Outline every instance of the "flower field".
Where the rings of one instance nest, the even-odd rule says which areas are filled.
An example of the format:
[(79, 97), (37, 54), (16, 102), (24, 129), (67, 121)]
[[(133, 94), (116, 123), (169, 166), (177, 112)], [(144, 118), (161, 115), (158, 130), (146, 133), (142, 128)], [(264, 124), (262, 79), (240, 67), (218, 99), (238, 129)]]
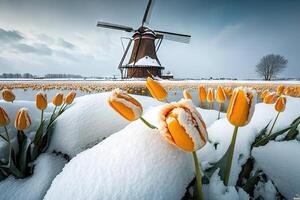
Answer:
[(300, 120), (300, 82), (292, 81), (265, 82), (261, 81), (206, 81), (202, 80), (176, 81), (160, 81), (149, 78), (144, 81), (0, 81), (1, 94), (0, 107), (0, 199), (45, 199), (49, 200), (60, 199), (185, 199), (291, 199), (300, 194), (299, 128)]

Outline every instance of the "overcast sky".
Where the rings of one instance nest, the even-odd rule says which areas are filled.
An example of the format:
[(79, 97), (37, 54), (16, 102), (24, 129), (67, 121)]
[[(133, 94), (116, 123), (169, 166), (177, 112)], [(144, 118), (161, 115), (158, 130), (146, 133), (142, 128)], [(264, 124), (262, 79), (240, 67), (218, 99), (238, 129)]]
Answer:
[[(155, 29), (192, 35), (191, 44), (185, 44), (164, 40), (158, 54), (159, 59), (167, 71), (171, 71), (175, 77), (205, 78), (215, 77), (256, 78), (255, 67), (261, 57), (270, 53), (281, 54), (289, 60), (288, 67), (280, 77), (300, 77), (300, 0), (282, 1), (271, 0), (267, 1), (257, 0), (242, 1), (238, 0), (225, 1), (199, 0), (156, 0), (154, 6), (149, 26)], [(42, 75), (48, 73), (68, 73), (94, 76), (119, 75), (117, 68), (123, 52), (120, 37), (128, 37), (132, 35), (119, 31), (97, 28), (95, 23), (100, 20), (139, 28), (141, 21), (148, 0), (26, 0), (0, 0), (0, 73), (8, 72), (17, 73), (29, 72), (35, 74)]]

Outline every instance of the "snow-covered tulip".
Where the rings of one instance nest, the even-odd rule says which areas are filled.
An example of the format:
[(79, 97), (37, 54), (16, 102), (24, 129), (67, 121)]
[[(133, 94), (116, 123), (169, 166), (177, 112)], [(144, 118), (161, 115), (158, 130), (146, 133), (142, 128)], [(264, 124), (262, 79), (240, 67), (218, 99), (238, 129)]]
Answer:
[(277, 95), (282, 95), (284, 91), (285, 88), (284, 85), (279, 85), (278, 87), (277, 85), (276, 91)]
[(254, 100), (254, 95), (249, 89), (240, 87), (235, 89), (234, 90), (232, 96), (230, 100), (227, 112), (227, 117), (230, 123), (235, 126), (233, 133), (232, 139), (229, 148), (229, 154), (226, 167), (224, 181), (224, 183), (227, 187), (229, 180), (230, 174), (233, 156), (236, 139), (238, 130), (238, 127), (244, 126), (248, 124), (250, 121), (254, 112), (255, 105)]
[(153, 78), (148, 77), (146, 82), (146, 86), (152, 96), (153, 97), (159, 101), (165, 101), (167, 99), (168, 95), (167, 91), (164, 88), (159, 82), (152, 79)]
[(15, 100), (15, 96), (13, 92), (11, 91), (13, 90), (5, 89), (2, 91), (2, 96), (5, 101), (9, 102), (13, 102)]
[(281, 95), (281, 96), (277, 98), (275, 105), (275, 107), (274, 105), (276, 111), (278, 112), (275, 118), (271, 128), (268, 135), (271, 135), (272, 133), (272, 131), (275, 125), (280, 113), (283, 112), (284, 112), (286, 105), (286, 97), (283, 95)]
[(277, 95), (276, 97), (276, 94), (274, 92), (270, 92), (266, 94), (263, 100), (263, 102), (267, 104), (271, 104), (275, 103)]
[(201, 104), (206, 101), (207, 96), (205, 87), (202, 85), (201, 84), (198, 88), (198, 95), (200, 103)]
[(62, 93), (58, 93), (53, 97), (52, 102), (56, 107), (59, 106), (61, 106), (63, 102), (63, 94)]
[(72, 91), (68, 93), (65, 99), (65, 104), (68, 105), (72, 104), (72, 103), (74, 100), (76, 96), (76, 92), (74, 91)]
[(209, 104), (210, 109), (212, 109), (212, 105), (214, 101), (214, 89), (212, 88), (208, 88), (207, 97), (207, 101)]
[(195, 167), (197, 183), (197, 188), (199, 199), (203, 199), (202, 190), (201, 174), (197, 155), (196, 151), (204, 146), (208, 140), (206, 126), (200, 114), (196, 109), (193, 104), (191, 100), (180, 100), (182, 101), (166, 104), (161, 110), (159, 119), (160, 121), (160, 132), (165, 139), (170, 143), (175, 146), (187, 152), (192, 152)]
[(39, 92), (39, 93), (36, 94), (36, 107), (40, 110), (45, 110), (47, 107), (47, 94)]
[(21, 131), (28, 128), (31, 124), (31, 120), (29, 114), (28, 116), (28, 112), (27, 108), (21, 108), (17, 113), (15, 121), (15, 126), (17, 130)]
[(192, 100), (192, 96), (188, 90), (186, 89), (183, 90), (183, 95), (184, 99), (191, 100)]
[(125, 92), (119, 89), (116, 89), (111, 92), (111, 94), (108, 100), (109, 105), (117, 112), (126, 119), (130, 121), (134, 121), (140, 118), (142, 114), (143, 110), (143, 109), (140, 103), (135, 99), (129, 95)]
[(0, 126), (4, 127), (8, 125), (10, 122), (10, 120), (5, 110), (1, 107), (0, 108)]

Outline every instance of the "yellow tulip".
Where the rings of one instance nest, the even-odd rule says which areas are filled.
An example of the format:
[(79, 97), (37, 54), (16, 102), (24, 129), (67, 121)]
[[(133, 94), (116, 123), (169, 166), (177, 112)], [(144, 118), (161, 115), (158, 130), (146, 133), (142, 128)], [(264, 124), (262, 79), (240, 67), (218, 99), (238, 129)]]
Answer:
[(277, 95), (282, 95), (284, 91), (285, 87), (283, 85), (279, 85), (279, 87), (278, 85), (276, 91)]
[(204, 86), (202, 85), (201, 84), (198, 88), (198, 94), (200, 103), (201, 102), (205, 102), (207, 97), (206, 90)]
[(264, 98), (269, 92), (269, 90), (264, 90), (261, 94), (261, 96), (260, 94), (261, 99), (265, 99)]
[(285, 110), (286, 104), (286, 97), (284, 96), (280, 96), (277, 100), (275, 104), (275, 110), (278, 112), (283, 112)]
[(255, 105), (254, 98), (252, 92), (245, 88), (243, 88), (239, 87), (239, 88), (234, 89), (232, 96), (230, 100), (227, 112), (227, 117), (230, 123), (234, 125), (235, 126), (239, 127), (247, 125), (251, 119), (253, 114)]
[(222, 86), (218, 86), (216, 92), (216, 96), (215, 94), (216, 98), (216, 101), (219, 103), (224, 103), (226, 100), (226, 95), (224, 90)]
[(164, 88), (159, 82), (152, 79), (153, 78), (148, 77), (146, 82), (146, 86), (150, 92), (152, 96), (153, 97), (159, 101), (165, 101), (168, 95), (168, 94)]
[(7, 126), (10, 122), (10, 120), (5, 110), (1, 107), (0, 108), (0, 126)]
[(160, 113), (160, 125), (161, 123), (160, 131), (163, 136), (172, 144), (181, 149), (188, 152), (192, 152), (197, 150), (203, 147), (206, 143), (208, 139), (207, 135), (206, 126), (200, 114), (196, 109), (190, 100), (182, 100), (180, 101), (167, 104), (163, 107)]
[(114, 89), (116, 90), (113, 90), (108, 100), (109, 105), (117, 112), (126, 119), (130, 121), (132, 121), (136, 120), (141, 117), (143, 110), (143, 109), (140, 103), (135, 99), (129, 95), (125, 92), (119, 89)]
[(192, 100), (192, 96), (189, 91), (185, 89), (184, 91), (183, 89), (183, 95), (184, 99), (188, 99), (187, 100), (189, 99)]
[(36, 96), (36, 107), (40, 110), (45, 110), (47, 107), (47, 94), (43, 93), (39, 92), (41, 93), (37, 93)]
[(62, 93), (58, 93), (53, 97), (52, 102), (55, 106), (61, 106), (63, 102), (63, 94)]
[(299, 85), (296, 89), (297, 93), (297, 96), (300, 97), (300, 89)]
[(15, 125), (16, 129), (21, 131), (28, 128), (31, 124), (31, 120), (28, 114), (28, 110), (25, 108), (21, 108), (17, 113), (15, 121)]
[(11, 91), (13, 90), (5, 89), (2, 91), (2, 96), (5, 101), (9, 102), (13, 102), (15, 100), (15, 96), (13, 92)]
[(213, 88), (208, 88), (207, 98), (207, 102), (212, 103), (214, 100), (214, 92)]
[(263, 100), (263, 102), (267, 104), (271, 104), (275, 103), (277, 95), (276, 97), (276, 94), (273, 92), (268, 92), (270, 93), (266, 94)]
[(72, 104), (72, 103), (74, 100), (76, 96), (76, 92), (74, 91), (72, 91), (68, 93), (65, 99), (65, 104), (68, 105)]

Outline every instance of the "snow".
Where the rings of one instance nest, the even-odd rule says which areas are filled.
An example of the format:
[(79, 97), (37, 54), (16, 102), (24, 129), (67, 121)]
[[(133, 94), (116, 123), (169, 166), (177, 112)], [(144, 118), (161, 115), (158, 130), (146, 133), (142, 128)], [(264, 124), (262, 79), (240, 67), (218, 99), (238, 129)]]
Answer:
[(0, 182), (0, 192), (1, 196), (0, 199), (11, 200), (16, 200), (20, 199), (25, 200), (39, 200), (43, 198), (51, 184), (51, 183), (54, 178), (62, 169), (66, 162), (62, 157), (52, 154), (45, 153), (45, 154), (40, 155), (36, 161), (36, 165), (34, 169), (34, 174), (28, 178), (22, 179), (16, 179), (11, 176), (4, 180)]
[[(269, 179), (266, 183), (258, 182), (254, 191), (254, 199), (256, 199), (260, 197), (264, 199), (265, 200), (272, 200), (276, 199), (276, 194), (277, 192), (275, 187), (271, 181)], [(291, 197), (290, 199), (292, 199)]]
[[(144, 57), (139, 59), (135, 64), (135, 66), (160, 66), (160, 65), (157, 61), (157, 60), (152, 58), (148, 56), (146, 56)], [(130, 64), (127, 65), (129, 66), (133, 66), (134, 63), (130, 63)]]
[(300, 152), (300, 145), (299, 141), (286, 141), (282, 142), (270, 142), (268, 145), (253, 149), (253, 155), (257, 162), (258, 167), (262, 169), (270, 178), (275, 184), (278, 188), (281, 193), (288, 199), (293, 199), (296, 195), (300, 193), (300, 162), (299, 158)]
[(179, 199), (184, 196), (185, 189), (194, 176), (192, 158), (191, 154), (182, 151), (171, 145), (159, 134), (158, 130), (150, 129), (139, 120), (130, 124), (122, 130), (112, 135), (97, 145), (79, 154), (68, 163), (63, 170), (54, 180), (45, 197), (45, 200), (64, 199), (107, 199), (114, 200), (129, 199), (133, 200), (138, 199), (153, 199), (160, 200), (170, 199), (174, 200)]
[[(51, 152), (54, 150), (65, 153), (72, 157), (84, 150), (95, 145), (107, 137), (125, 127), (129, 122), (126, 120), (110, 107), (107, 101), (110, 93), (102, 93), (87, 95), (74, 99), (74, 104), (70, 107), (57, 119), (51, 144), (48, 151)], [(131, 95), (141, 102), (145, 113), (151, 106), (160, 105), (161, 103), (150, 97)]]

